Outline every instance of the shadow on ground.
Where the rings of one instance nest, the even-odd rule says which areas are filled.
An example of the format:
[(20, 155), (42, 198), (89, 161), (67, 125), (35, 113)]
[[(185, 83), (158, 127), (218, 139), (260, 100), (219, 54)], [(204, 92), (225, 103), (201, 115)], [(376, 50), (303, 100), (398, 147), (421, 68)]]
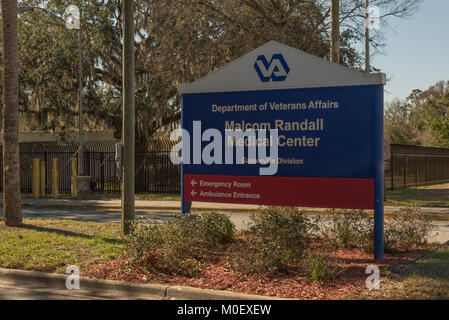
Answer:
[(40, 232), (48, 232), (57, 234), (63, 236), (67, 236), (78, 237), (86, 239), (97, 239), (99, 238), (108, 243), (115, 244), (119, 244), (123, 242), (122, 240), (116, 239), (105, 238), (97, 235), (90, 235), (64, 230), (52, 228), (43, 227), (24, 223), (20, 228), (25, 229), (32, 230)]

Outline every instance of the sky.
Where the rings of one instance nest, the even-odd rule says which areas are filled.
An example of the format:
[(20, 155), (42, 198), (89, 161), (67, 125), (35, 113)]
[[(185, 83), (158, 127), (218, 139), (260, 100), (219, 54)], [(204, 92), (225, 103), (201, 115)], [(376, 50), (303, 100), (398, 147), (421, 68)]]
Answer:
[(386, 37), (386, 46), (383, 50), (384, 54), (379, 54), (373, 57), (372, 64), (386, 74), (388, 79), (384, 101), (389, 102), (397, 97), (403, 99), (407, 97), (413, 89), (426, 89), (440, 80), (449, 80), (449, 0), (424, 0), (421, 4), (419, 9), (412, 17), (404, 19), (395, 18), (390, 21), (390, 27), (385, 31)]

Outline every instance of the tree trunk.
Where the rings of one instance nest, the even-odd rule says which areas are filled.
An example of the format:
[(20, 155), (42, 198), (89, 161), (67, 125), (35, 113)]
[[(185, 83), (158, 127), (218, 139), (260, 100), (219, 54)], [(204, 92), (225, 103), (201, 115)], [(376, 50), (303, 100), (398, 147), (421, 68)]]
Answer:
[(17, 0), (1, 0), (2, 18), (3, 56), (3, 121), (2, 125), (3, 147), (3, 190), (4, 220), (6, 225), (11, 226), (19, 226), (22, 222), (20, 190), (19, 140), (18, 137), (18, 34), (17, 30), (18, 24), (18, 7)]

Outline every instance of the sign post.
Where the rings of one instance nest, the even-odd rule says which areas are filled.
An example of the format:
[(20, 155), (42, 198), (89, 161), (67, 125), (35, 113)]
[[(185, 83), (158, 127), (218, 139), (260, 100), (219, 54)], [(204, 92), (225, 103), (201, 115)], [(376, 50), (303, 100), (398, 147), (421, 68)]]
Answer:
[(271, 41), (213, 73), (190, 84), (180, 85), (182, 108), (182, 140), (179, 144), (182, 150), (181, 181), (182, 213), (189, 213), (192, 201), (329, 208), (360, 209), (375, 209), (375, 258), (383, 258), (383, 89), (386, 75), (361, 73), (330, 62), (276, 42)]

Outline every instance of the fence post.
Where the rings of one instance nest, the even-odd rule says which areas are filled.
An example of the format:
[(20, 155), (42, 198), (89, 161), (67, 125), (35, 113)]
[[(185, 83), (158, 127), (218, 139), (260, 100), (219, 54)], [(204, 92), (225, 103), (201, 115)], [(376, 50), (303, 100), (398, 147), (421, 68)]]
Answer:
[(437, 155), (435, 155), (435, 178), (434, 183), (438, 183), (438, 166)]
[(418, 165), (418, 154), (415, 154), (415, 186), (418, 187), (418, 172), (419, 174)]
[(34, 198), (38, 199), (40, 196), (40, 159), (36, 158), (34, 159), (33, 160), (33, 166), (32, 185), (32, 194)]
[[(101, 189), (104, 193), (105, 187), (105, 170), (106, 164), (104, 163), (105, 161), (104, 156), (104, 152), (100, 153), (100, 163), (103, 164), (102, 167), (99, 168), (100, 172), (99, 180), (100, 180)], [(98, 189), (98, 186), (97, 187)]]
[(41, 196), (44, 196), (46, 193), (46, 163), (45, 161), (41, 161), (40, 164), (40, 192)]
[(406, 171), (407, 161), (407, 155), (404, 154), (403, 158), (404, 157), (403, 167), (404, 166), (403, 170), (404, 178), (404, 187), (405, 189), (407, 185), (406, 184), (406, 177), (407, 169)]
[(52, 161), (52, 196), (56, 198), (59, 196), (59, 192), (58, 175), (58, 158), (53, 158)]
[(443, 179), (445, 183), (446, 181), (446, 168), (445, 170), (446, 162), (446, 157), (444, 154), (443, 159)]
[(72, 163), (72, 170), (71, 187), (71, 191), (72, 197), (76, 197), (78, 196), (77, 187), (77, 158), (71, 158)]
[(391, 154), (390, 166), (391, 178), (391, 190), (394, 190), (394, 155), (392, 151)]

